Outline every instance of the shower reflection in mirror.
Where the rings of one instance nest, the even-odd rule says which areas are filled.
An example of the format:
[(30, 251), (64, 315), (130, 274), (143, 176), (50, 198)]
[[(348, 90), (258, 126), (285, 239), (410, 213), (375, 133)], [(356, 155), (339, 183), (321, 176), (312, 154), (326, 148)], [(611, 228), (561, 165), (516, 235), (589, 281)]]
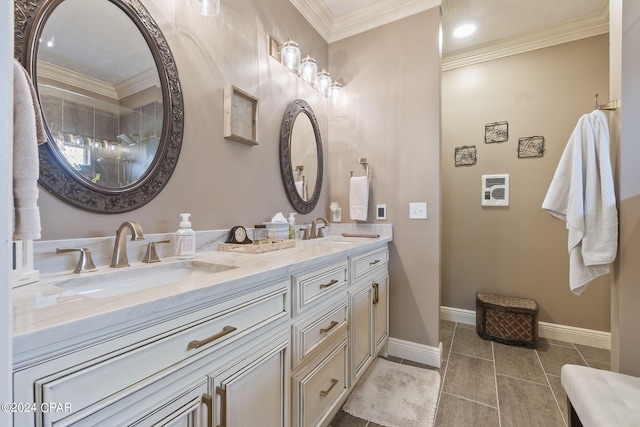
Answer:
[(50, 130), (60, 152), (73, 169), (81, 176), (99, 186), (111, 188), (122, 188), (137, 182), (149, 167), (157, 151), (160, 137), (163, 110), (161, 102), (154, 101), (132, 110), (89, 97), (67, 92), (62, 95), (58, 89), (40, 85), (40, 94)]

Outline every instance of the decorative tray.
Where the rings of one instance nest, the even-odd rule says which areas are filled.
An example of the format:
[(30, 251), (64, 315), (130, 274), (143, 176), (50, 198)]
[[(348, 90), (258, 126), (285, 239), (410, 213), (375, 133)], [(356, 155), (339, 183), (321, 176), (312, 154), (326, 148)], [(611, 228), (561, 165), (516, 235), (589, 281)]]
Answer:
[(218, 247), (220, 251), (238, 252), (256, 254), (295, 247), (296, 241), (292, 239), (290, 240), (280, 240), (266, 239), (260, 243), (244, 244), (220, 243)]

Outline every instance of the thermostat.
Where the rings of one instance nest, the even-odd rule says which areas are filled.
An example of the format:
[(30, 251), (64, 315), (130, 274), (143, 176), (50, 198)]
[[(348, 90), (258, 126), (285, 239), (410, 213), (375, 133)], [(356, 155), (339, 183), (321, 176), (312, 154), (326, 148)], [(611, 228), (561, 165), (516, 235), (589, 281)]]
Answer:
[(386, 204), (380, 204), (376, 205), (376, 219), (379, 220), (386, 220), (387, 218), (387, 209)]

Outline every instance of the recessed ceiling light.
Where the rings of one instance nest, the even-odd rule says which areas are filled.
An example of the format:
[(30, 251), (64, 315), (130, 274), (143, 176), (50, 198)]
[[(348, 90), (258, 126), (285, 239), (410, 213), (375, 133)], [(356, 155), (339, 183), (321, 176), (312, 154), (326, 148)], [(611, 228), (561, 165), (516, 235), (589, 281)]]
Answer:
[(454, 38), (463, 38), (467, 37), (471, 35), (475, 32), (477, 28), (475, 24), (469, 23), (465, 24), (463, 24), (455, 28), (455, 29), (452, 34)]

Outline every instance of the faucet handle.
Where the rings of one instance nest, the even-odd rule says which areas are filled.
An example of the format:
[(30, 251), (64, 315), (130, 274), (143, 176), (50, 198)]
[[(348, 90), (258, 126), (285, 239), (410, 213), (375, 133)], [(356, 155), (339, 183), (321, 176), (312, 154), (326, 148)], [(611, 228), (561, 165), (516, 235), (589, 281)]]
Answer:
[(309, 235), (309, 231), (308, 227), (304, 227), (303, 230), (304, 231), (303, 235), (302, 240), (308, 240), (310, 239)]
[(156, 248), (156, 244), (170, 243), (170, 240), (162, 240), (160, 241), (149, 242), (147, 245), (147, 249), (142, 261), (144, 263), (153, 263), (161, 261), (157, 253)]
[(76, 273), (80, 273), (93, 271), (97, 270), (91, 256), (91, 251), (87, 248), (56, 248), (56, 254), (72, 252), (80, 252), (79, 260), (73, 272)]

